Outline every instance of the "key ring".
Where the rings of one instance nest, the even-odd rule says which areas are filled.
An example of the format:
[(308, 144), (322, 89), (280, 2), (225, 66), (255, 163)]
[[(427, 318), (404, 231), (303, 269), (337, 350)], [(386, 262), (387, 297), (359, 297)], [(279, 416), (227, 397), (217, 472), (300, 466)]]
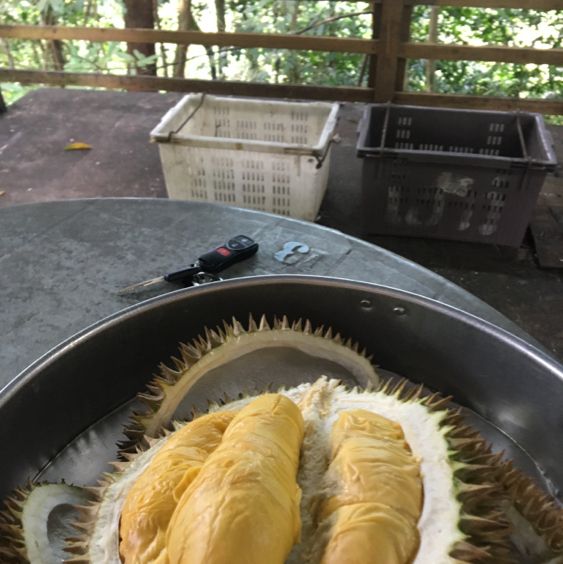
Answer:
[(211, 273), (203, 272), (204, 271), (196, 273), (192, 277), (190, 286), (197, 286), (211, 282), (224, 280), (217, 275)]

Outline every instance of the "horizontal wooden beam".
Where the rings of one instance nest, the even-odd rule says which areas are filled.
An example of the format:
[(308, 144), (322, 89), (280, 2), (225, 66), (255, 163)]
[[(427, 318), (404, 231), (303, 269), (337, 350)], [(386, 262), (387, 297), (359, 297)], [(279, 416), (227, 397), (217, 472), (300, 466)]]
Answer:
[[(215, 33), (166, 31), (143, 29), (114, 29), (77, 27), (0, 25), (0, 37), (26, 39), (68, 40), (144, 42), (160, 42), (243, 47), (283, 48), (287, 49), (376, 54), (380, 51), (380, 41), (343, 38), (320, 37), (309, 37), (294, 35), (271, 35), (252, 33)], [(405, 43), (399, 46), (399, 56), (403, 58), (447, 60), (471, 60), (563, 65), (563, 49), (544, 49), (492, 46), (447, 45), (419, 43)]]
[[(502, 8), (525, 9), (531, 9), (540, 11), (555, 10), (562, 10), (562, 0), (405, 0), (405, 5), (434, 5), (439, 6), (487, 8), (497, 9)], [(375, 0), (375, 4), (381, 4), (384, 0)], [(348, 0), (354, 2), (365, 2), (365, 0)]]
[(250, 33), (229, 33), (223, 32), (211, 33), (191, 31), (172, 31), (135, 28), (128, 29), (54, 26), (10, 25), (0, 25), (0, 37), (7, 38), (33, 40), (83, 40), (97, 42), (114, 41), (136, 43), (164, 43), (208, 45), (247, 48), (261, 48), (373, 54), (377, 52), (377, 42), (371, 40), (316, 36)]
[[(32, 71), (0, 69), (0, 82), (19, 82), (25, 84), (45, 84), (59, 86), (67, 86), (72, 85), (126, 90), (131, 88), (152, 91), (207, 92), (215, 94), (247, 96), (344, 101), (369, 102), (373, 101), (374, 91), (370, 88), (344, 87), (327, 87), (296, 85), (277, 85), (257, 83), (194, 80), (138, 76), (111, 75), (95, 73), (70, 73), (50, 71)], [(546, 114), (563, 114), (563, 100), (513, 98), (440, 94), (408, 92), (396, 92), (391, 100), (396, 103), (415, 105), (507, 111), (521, 110), (538, 112)]]
[(425, 106), (491, 110), (502, 111), (514, 111), (518, 110), (558, 115), (563, 114), (563, 100), (515, 98), (511, 97), (472, 96), (464, 95), (409, 92), (396, 92), (392, 101), (399, 104)]
[(206, 92), (213, 94), (319, 100), (371, 102), (373, 98), (373, 90), (368, 88), (350, 87), (328, 87), (285, 84), (281, 85), (247, 82), (225, 81), (214, 81), (174, 78), (164, 78), (148, 76), (131, 76), (94, 73), (76, 73), (52, 71), (35, 71), (4, 69), (0, 68), (0, 82), (19, 82), (23, 84), (45, 84), (59, 86), (68, 86), (72, 85), (116, 89), (131, 89), (153, 91)]
[(550, 49), (522, 48), (517, 47), (487, 46), (447, 45), (424, 43), (407, 43), (400, 46), (399, 55), (406, 58), (415, 59), (450, 60), (491, 61), (500, 62), (563, 65), (563, 49), (556, 48)]
[(498, 8), (529, 9), (545, 11), (550, 10), (563, 10), (563, 2), (560, 0), (411, 0), (414, 4), (459, 7), (476, 7), (497, 9)]

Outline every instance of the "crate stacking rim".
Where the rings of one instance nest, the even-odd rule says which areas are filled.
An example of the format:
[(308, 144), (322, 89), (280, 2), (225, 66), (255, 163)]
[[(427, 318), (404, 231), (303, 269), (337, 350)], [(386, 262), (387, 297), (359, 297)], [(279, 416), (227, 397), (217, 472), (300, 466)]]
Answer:
[(332, 140), (337, 121), (338, 104), (315, 102), (292, 102), (220, 97), (203, 94), (189, 94), (167, 113), (151, 133), (151, 140), (158, 142), (168, 194), (170, 198), (213, 202), (271, 212), (282, 215), (313, 221), (316, 217), (326, 190)]
[(419, 236), (516, 246), (520, 245), (546, 174), (554, 170), (557, 164), (552, 142), (541, 115), (521, 112), (502, 112), (405, 106), (388, 103), (367, 106), (359, 127), (357, 154), (364, 159), (362, 173), (363, 229), (367, 233)]

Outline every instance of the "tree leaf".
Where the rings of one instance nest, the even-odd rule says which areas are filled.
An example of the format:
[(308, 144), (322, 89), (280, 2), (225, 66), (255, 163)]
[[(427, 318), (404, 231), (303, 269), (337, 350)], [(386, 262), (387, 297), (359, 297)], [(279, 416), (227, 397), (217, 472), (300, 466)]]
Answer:
[(82, 142), (74, 142), (65, 146), (64, 150), (66, 151), (81, 150), (88, 150), (92, 149), (92, 146), (86, 143)]

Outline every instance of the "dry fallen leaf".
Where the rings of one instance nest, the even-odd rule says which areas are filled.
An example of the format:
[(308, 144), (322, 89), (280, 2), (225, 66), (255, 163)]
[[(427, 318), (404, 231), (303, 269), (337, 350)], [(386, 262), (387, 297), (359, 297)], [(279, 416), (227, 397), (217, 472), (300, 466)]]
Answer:
[(86, 143), (80, 142), (74, 142), (65, 146), (64, 150), (66, 151), (79, 150), (88, 150), (92, 149), (92, 146)]

